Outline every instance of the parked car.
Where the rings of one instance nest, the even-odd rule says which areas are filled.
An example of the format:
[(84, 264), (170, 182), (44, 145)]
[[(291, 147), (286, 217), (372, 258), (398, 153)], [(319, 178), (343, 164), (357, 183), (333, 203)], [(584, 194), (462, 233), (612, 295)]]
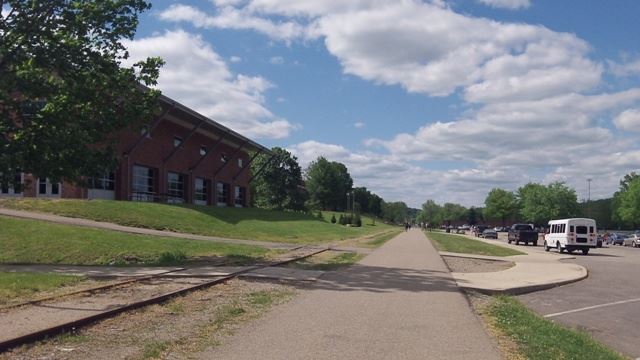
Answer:
[(640, 235), (636, 234), (631, 234), (633, 235), (628, 235), (627, 237), (623, 239), (623, 245), (625, 246), (640, 247)]
[(624, 245), (624, 240), (627, 236), (623, 234), (617, 233), (610, 233), (608, 239), (608, 244), (613, 245)]
[(537, 246), (538, 236), (538, 232), (534, 230), (532, 225), (527, 224), (513, 224), (508, 233), (508, 243), (515, 242), (516, 246), (523, 242), (527, 245), (531, 243), (535, 246)]
[(498, 239), (498, 235), (496, 230), (492, 229), (485, 229), (480, 236), (486, 239), (490, 238), (494, 239)]
[(482, 234), (488, 227), (484, 225), (475, 225), (472, 231), (473, 233), (476, 237), (480, 237)]

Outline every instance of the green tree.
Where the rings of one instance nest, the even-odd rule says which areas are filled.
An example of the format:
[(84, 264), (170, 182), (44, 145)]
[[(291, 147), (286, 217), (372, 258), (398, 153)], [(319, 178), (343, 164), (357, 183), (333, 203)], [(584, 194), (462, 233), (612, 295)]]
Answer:
[(370, 213), (369, 204), (370, 200), (372, 197), (372, 193), (365, 187), (355, 187), (353, 191), (355, 199), (355, 203), (359, 205), (359, 210), (363, 213)]
[(327, 210), (340, 211), (344, 210), (347, 202), (347, 194), (353, 185), (353, 181), (345, 165), (337, 162), (330, 162), (323, 157), (320, 157), (309, 165), (306, 172), (306, 187), (309, 193), (311, 206), (314, 207)]
[(285, 209), (297, 211), (301, 211), (305, 209), (306, 193), (303, 189), (302, 171), (297, 161), (297, 158), (287, 151), (279, 147), (274, 147), (271, 154), (260, 154), (254, 161), (251, 169), (255, 172), (262, 170), (255, 178), (253, 184), (255, 188), (255, 206), (263, 208), (281, 210)]
[(478, 216), (476, 208), (472, 206), (468, 211), (467, 216), (467, 224), (471, 225), (475, 225), (476, 224), (478, 220)]
[(539, 225), (546, 224), (549, 220), (561, 218), (574, 217), (580, 212), (576, 194), (574, 190), (568, 187), (562, 182), (555, 182), (546, 186), (535, 183), (530, 183), (518, 189), (517, 194), (521, 216), (526, 221)]
[(382, 209), (383, 199), (379, 196), (375, 194), (372, 194), (368, 205), (370, 214), (371, 214), (377, 217), (382, 217)]
[(518, 201), (520, 212), (522, 219), (528, 222), (540, 225), (546, 223), (551, 217), (548, 207), (549, 203), (548, 198), (548, 193), (547, 188), (543, 185), (535, 183), (529, 183), (518, 189), (517, 194)]
[(619, 203), (616, 211), (621, 220), (635, 228), (636, 225), (640, 224), (640, 177), (632, 179), (627, 183), (625, 189), (618, 194)]
[(157, 108), (158, 91), (142, 90), (140, 84), (151, 86), (156, 84), (162, 60), (158, 58), (149, 58), (130, 67), (121, 65), (129, 56), (122, 42), (133, 37), (137, 27), (139, 14), (152, 6), (144, 0), (73, 1), (65, 0), (32, 1), (28, 0), (0, 1), (0, 105), (0, 182), (12, 182), (14, 173), (21, 171), (32, 173), (37, 176), (74, 181), (85, 175), (90, 176), (112, 170), (116, 163), (114, 138), (109, 136), (126, 126), (138, 126), (152, 117)]
[(465, 220), (467, 213), (467, 209), (461, 205), (453, 203), (445, 203), (442, 208), (441, 217), (442, 221), (448, 225), (452, 222), (460, 220)]
[(385, 201), (382, 205), (382, 216), (384, 220), (390, 222), (398, 224), (404, 223), (408, 218), (408, 209), (407, 205), (403, 202), (391, 202), (387, 203)]
[(517, 212), (518, 206), (516, 196), (511, 192), (499, 188), (495, 188), (490, 191), (485, 200), (485, 207), (483, 211), (485, 218), (501, 219), (503, 226), (505, 224), (506, 219), (512, 217)]
[(422, 206), (421, 210), (418, 216), (420, 220), (432, 225), (436, 225), (440, 224), (441, 220), (442, 220), (441, 215), (442, 208), (433, 200), (427, 200)]
[(549, 220), (554, 219), (576, 217), (580, 212), (580, 207), (577, 200), (577, 196), (575, 190), (569, 187), (563, 182), (553, 182), (547, 186), (548, 196), (549, 200), (550, 216)]

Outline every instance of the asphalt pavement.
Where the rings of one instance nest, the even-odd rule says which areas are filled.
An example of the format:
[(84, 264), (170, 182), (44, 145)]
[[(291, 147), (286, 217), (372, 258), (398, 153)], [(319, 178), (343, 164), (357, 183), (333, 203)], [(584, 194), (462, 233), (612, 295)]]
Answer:
[(473, 312), (467, 300), (456, 285), (442, 259), (420, 230), (414, 229), (397, 236), (357, 264), (344, 270), (328, 274), (290, 302), (278, 307), (260, 319), (239, 330), (233, 337), (224, 340), (224, 344), (200, 354), (200, 358), (241, 359), (421, 359), (500, 359), (499, 354), (491, 338), (485, 331), (480, 320)]
[(589, 272), (588, 278), (579, 282), (547, 290), (519, 296), (518, 298), (533, 310), (549, 319), (561, 324), (586, 331), (599, 341), (632, 358), (640, 358), (640, 341), (638, 341), (638, 323), (640, 323), (640, 249), (628, 247), (611, 246), (593, 250), (586, 256), (578, 255), (572, 260), (566, 260), (586, 267)]

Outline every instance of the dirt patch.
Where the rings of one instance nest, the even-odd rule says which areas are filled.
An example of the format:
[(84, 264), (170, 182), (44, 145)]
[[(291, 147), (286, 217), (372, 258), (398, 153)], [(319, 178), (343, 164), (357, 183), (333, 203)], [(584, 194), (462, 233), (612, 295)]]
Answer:
[(516, 265), (514, 263), (509, 261), (493, 260), (448, 256), (442, 256), (451, 272), (468, 273), (493, 272), (506, 270)]
[(139, 310), (119, 315), (73, 333), (60, 336), (35, 344), (22, 346), (8, 353), (0, 354), (0, 359), (121, 359), (186, 358), (209, 347), (219, 345), (243, 323), (259, 316), (273, 306), (280, 304), (288, 300), (295, 292), (294, 287), (278, 282), (250, 281), (234, 279), (225, 284), (194, 292), (162, 304), (149, 306)]

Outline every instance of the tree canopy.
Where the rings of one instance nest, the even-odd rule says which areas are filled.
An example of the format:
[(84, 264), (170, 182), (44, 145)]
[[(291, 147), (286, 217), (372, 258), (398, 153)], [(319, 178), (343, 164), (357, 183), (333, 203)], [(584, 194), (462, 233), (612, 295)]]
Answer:
[(632, 178), (628, 178), (628, 181), (623, 184), (621, 180), (621, 191), (616, 194), (617, 200), (617, 207), (616, 212), (620, 219), (626, 223), (634, 227), (640, 224), (640, 176), (636, 176)]
[(261, 154), (252, 162), (252, 169), (256, 176), (253, 182), (255, 189), (254, 202), (257, 207), (280, 210), (288, 210), (301, 211), (305, 209), (305, 203), (307, 195), (303, 188), (304, 183), (302, 177), (302, 171), (296, 157), (286, 150), (279, 147), (274, 147), (271, 154)]
[(311, 207), (328, 210), (341, 211), (346, 208), (347, 194), (351, 189), (353, 185), (353, 181), (345, 165), (338, 162), (331, 162), (323, 157), (318, 157), (315, 161), (310, 164), (306, 172), (306, 188), (309, 194)]
[(539, 225), (543, 225), (552, 219), (575, 217), (580, 213), (575, 190), (568, 187), (562, 182), (555, 182), (546, 186), (535, 183), (529, 183), (518, 189), (517, 194), (520, 210), (520, 214), (523, 220)]
[(500, 219), (504, 226), (505, 220), (516, 214), (518, 207), (516, 196), (512, 192), (497, 188), (493, 188), (488, 194), (485, 200), (484, 216), (488, 218)]
[(400, 201), (401, 202), (393, 202), (383, 203), (382, 208), (382, 216), (384, 220), (390, 222), (398, 224), (405, 222), (409, 216), (409, 208), (405, 203)]
[(141, 85), (155, 86), (162, 60), (158, 58), (149, 58), (130, 67), (124, 67), (123, 63), (129, 56), (121, 41), (133, 38), (138, 24), (138, 15), (150, 8), (150, 4), (142, 0), (74, 1), (62, 0), (33, 1), (29, 0), (0, 1), (3, 10), (0, 16), (0, 173), (2, 182), (12, 182), (15, 173), (22, 171), (57, 179), (75, 180), (84, 175), (97, 175), (111, 169), (115, 164), (114, 144), (109, 139), (109, 135), (130, 124), (138, 124), (151, 118), (156, 107), (157, 91), (141, 91)]

